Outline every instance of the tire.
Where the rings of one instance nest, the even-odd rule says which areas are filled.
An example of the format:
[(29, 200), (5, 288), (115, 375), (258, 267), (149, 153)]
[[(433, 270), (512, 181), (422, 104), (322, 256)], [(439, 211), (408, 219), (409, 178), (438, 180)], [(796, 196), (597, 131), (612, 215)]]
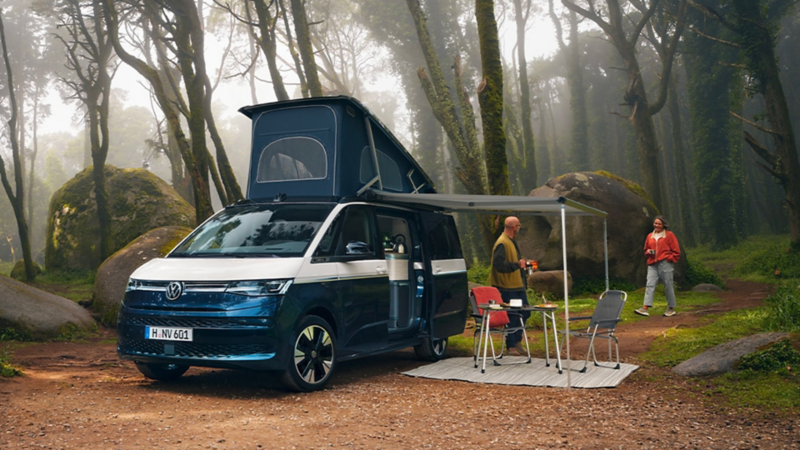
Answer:
[(331, 327), (325, 320), (317, 316), (306, 316), (301, 321), (292, 340), (292, 356), (288, 361), (286, 369), (281, 373), (280, 381), (283, 386), (292, 391), (307, 392), (323, 389), (327, 384), (335, 371), (337, 354), (336, 345), (336, 340)]
[(173, 381), (179, 378), (188, 370), (190, 366), (177, 364), (159, 364), (135, 362), (136, 368), (146, 377), (150, 379), (162, 381)]
[(418, 358), (425, 361), (430, 361), (434, 362), (443, 359), (448, 347), (448, 339), (425, 338), (423, 343), (414, 347), (415, 353)]

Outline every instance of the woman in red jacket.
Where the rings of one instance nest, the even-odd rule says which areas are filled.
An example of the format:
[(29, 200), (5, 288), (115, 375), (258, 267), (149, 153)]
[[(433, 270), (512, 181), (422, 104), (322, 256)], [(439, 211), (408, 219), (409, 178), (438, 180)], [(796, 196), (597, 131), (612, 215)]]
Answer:
[(676, 303), (673, 285), (674, 264), (680, 259), (680, 250), (678, 241), (674, 234), (668, 230), (668, 224), (663, 216), (658, 215), (654, 220), (654, 231), (647, 236), (644, 246), (644, 253), (647, 259), (648, 266), (646, 288), (643, 307), (634, 311), (635, 313), (644, 316), (649, 316), (649, 309), (653, 304), (654, 292), (659, 279), (664, 283), (668, 307), (663, 316), (672, 316), (676, 314), (675, 309)]

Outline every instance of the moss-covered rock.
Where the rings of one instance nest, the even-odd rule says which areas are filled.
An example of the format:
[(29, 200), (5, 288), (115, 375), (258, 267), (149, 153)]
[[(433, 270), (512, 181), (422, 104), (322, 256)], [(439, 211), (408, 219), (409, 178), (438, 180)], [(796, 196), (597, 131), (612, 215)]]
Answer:
[(106, 325), (112, 327), (116, 326), (117, 316), (125, 291), (128, 279), (137, 268), (152, 259), (162, 257), (170, 251), (186, 236), (191, 232), (191, 228), (171, 226), (158, 228), (144, 234), (107, 259), (99, 268), (96, 277), (93, 292), (92, 308), (100, 317), (100, 321)]
[[(194, 227), (195, 223), (195, 209), (185, 201), (165, 182), (153, 174), (143, 169), (121, 169), (107, 165), (105, 169), (112, 217), (112, 252), (116, 252), (147, 231), (164, 226)], [(65, 184), (53, 195), (49, 211), (45, 252), (45, 265), (48, 270), (95, 270), (102, 262), (99, 252), (99, 225), (97, 217), (94, 188), (91, 173), (92, 167), (88, 167)]]
[[(10, 277), (17, 280), (25, 280), (25, 269), (24, 260), (18, 260), (15, 264), (10, 273)], [(33, 264), (34, 268), (34, 276), (37, 276), (42, 273), (42, 269), (38, 264), (34, 262)]]

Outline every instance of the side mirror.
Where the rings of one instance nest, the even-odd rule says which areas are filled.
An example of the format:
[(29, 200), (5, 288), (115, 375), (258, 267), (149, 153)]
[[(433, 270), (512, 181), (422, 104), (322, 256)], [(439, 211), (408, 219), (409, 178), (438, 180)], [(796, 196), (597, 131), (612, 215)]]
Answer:
[(373, 254), (368, 244), (360, 241), (351, 241), (346, 244), (346, 255), (366, 255)]

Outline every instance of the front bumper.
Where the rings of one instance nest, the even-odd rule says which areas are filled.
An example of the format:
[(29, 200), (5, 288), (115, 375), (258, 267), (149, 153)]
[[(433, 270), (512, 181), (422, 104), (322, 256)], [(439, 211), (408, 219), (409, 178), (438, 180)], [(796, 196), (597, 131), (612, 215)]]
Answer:
[[(278, 341), (275, 320), (271, 317), (263, 317), (263, 308), (251, 308), (229, 312), (185, 311), (168, 311), (130, 308), (123, 305), (119, 313), (117, 354), (122, 359), (148, 363), (181, 364), (196, 366), (251, 369), (256, 370), (278, 370), (283, 366), (276, 360)], [(146, 326), (192, 328), (193, 338), (192, 342), (145, 339)]]

